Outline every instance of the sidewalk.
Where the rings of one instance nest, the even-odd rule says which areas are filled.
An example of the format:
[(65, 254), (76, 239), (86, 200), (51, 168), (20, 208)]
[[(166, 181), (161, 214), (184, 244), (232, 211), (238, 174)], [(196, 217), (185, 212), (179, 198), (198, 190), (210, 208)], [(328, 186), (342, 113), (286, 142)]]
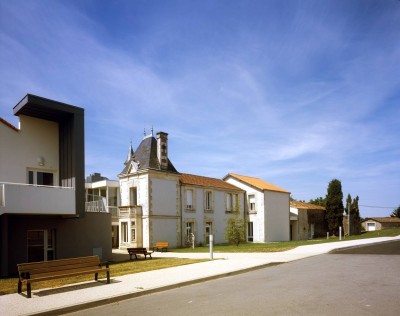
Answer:
[[(222, 259), (158, 270), (116, 277), (112, 277), (111, 284), (104, 282), (86, 282), (53, 289), (45, 289), (35, 290), (33, 285), (32, 298), (28, 299), (20, 294), (13, 294), (0, 296), (0, 315), (51, 315), (60, 314), (97, 306), (160, 291), (169, 289), (252, 270), (280, 263), (288, 262), (326, 253), (333, 250), (389, 241), (400, 240), (400, 236), (396, 237), (386, 237), (349, 241), (336, 242), (314, 245), (302, 246), (285, 252), (269, 253), (214, 253), (214, 259)], [(152, 257), (206, 258), (210, 257), (209, 253), (168, 253), (154, 253)], [(129, 257), (126, 252), (117, 250), (115, 254)]]

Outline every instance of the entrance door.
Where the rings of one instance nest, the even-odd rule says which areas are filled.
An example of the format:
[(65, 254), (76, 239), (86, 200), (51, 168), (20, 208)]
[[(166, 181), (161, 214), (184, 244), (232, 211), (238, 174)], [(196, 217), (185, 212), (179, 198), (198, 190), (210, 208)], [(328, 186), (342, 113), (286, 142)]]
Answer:
[(27, 233), (27, 256), (28, 262), (44, 261), (51, 260), (55, 260), (54, 237), (54, 230), (29, 230)]

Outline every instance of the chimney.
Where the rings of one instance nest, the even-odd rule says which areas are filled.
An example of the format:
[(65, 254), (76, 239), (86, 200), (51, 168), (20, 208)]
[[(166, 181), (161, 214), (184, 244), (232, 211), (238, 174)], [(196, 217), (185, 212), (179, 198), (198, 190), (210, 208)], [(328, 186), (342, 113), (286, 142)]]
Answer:
[(163, 132), (158, 132), (157, 135), (157, 158), (158, 158), (161, 170), (167, 170), (168, 166), (168, 134)]

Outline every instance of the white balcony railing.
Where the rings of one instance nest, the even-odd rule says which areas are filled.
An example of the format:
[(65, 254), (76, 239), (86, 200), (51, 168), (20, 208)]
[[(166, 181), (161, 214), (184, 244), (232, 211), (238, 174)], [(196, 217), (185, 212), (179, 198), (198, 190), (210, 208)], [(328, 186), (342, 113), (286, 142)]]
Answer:
[(119, 208), (119, 217), (122, 218), (130, 218), (143, 215), (142, 214), (142, 207), (140, 206), (127, 206), (129, 207), (124, 206)]
[(54, 187), (22, 184), (18, 183), (4, 183), (0, 183), (0, 214), (43, 214), (66, 215), (72, 215), (76, 214), (75, 197), (75, 189), (68, 187)]

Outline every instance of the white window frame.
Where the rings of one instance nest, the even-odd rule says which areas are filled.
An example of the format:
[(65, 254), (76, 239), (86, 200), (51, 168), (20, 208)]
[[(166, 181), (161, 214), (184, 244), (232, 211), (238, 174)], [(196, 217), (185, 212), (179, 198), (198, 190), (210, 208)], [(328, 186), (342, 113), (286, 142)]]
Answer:
[(186, 194), (186, 197), (185, 202), (187, 211), (188, 210), (194, 210), (193, 201), (194, 194), (193, 189), (187, 189), (185, 190)]
[(213, 191), (211, 190), (205, 190), (204, 195), (205, 193), (205, 202), (204, 209), (208, 211), (214, 210), (213, 209)]
[(127, 221), (121, 221), (120, 224), (120, 236), (121, 242), (122, 244), (126, 244), (129, 243), (129, 222)]
[[(42, 184), (38, 184), (38, 173), (47, 174), (51, 174), (52, 176), (52, 183), (51, 185), (47, 185), (47, 184), (44, 186), (55, 186), (56, 177), (55, 172), (52, 172), (47, 170), (31, 169), (27, 169), (27, 184), (36, 185), (44, 185)], [(32, 173), (32, 180), (30, 174), (30, 173)]]
[(249, 207), (249, 212), (256, 212), (256, 199), (254, 194), (250, 195), (248, 195)]

